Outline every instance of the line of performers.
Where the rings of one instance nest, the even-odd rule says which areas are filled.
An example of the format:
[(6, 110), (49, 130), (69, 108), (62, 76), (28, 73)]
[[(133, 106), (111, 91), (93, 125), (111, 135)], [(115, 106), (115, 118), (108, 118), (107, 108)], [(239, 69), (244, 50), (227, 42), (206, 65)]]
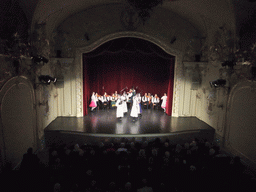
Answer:
[(114, 94), (110, 95), (109, 95), (105, 92), (103, 96), (97, 94), (97, 93), (93, 92), (91, 98), (91, 102), (89, 106), (90, 108), (91, 106), (91, 111), (93, 111), (98, 108), (107, 109), (112, 109), (116, 107), (116, 117), (120, 119), (124, 116), (124, 114), (128, 112), (128, 109), (132, 109), (131, 110), (130, 116), (136, 118), (140, 116), (141, 116), (142, 111), (142, 107), (153, 109), (157, 108), (158, 109), (160, 105), (160, 101), (162, 101), (161, 106), (165, 113), (166, 111), (166, 105), (167, 97), (166, 93), (160, 98), (159, 98), (156, 93), (153, 97), (150, 93), (145, 93), (143, 97), (133, 89), (130, 89), (130, 91), (126, 93), (125, 90), (122, 95), (118, 94), (116, 90)]

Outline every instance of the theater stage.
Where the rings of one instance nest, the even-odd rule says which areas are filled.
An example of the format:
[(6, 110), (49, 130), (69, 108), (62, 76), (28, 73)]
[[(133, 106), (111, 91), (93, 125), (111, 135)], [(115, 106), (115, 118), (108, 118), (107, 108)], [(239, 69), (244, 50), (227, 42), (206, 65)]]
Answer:
[(113, 140), (118, 141), (122, 138), (126, 138), (130, 140), (142, 141), (147, 140), (152, 140), (158, 137), (163, 140), (167, 138), (175, 143), (183, 143), (187, 141), (191, 141), (193, 138), (197, 138), (201, 140), (206, 139), (209, 141), (213, 141), (215, 131), (212, 127), (195, 117), (174, 117), (168, 116), (161, 110), (156, 110), (146, 109), (142, 111), (142, 117), (133, 122), (133, 117), (130, 117), (130, 111), (125, 115), (121, 122), (116, 118), (116, 110), (100, 110), (93, 112), (89, 112), (88, 116), (80, 117), (58, 117), (44, 129), (45, 135), (46, 145), (49, 146), (53, 144), (60, 145), (66, 143), (74, 144), (77, 143), (82, 144), (87, 142), (96, 143), (100, 141)]

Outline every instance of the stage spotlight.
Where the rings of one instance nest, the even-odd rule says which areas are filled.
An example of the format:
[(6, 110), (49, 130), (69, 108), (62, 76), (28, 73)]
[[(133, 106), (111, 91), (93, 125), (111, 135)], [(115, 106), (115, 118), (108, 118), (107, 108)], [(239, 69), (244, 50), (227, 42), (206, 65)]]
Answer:
[(48, 84), (48, 85), (52, 82), (54, 82), (54, 84), (57, 80), (57, 78), (54, 78), (48, 75), (42, 75), (38, 77), (39, 81), (44, 84)]
[(48, 63), (48, 59), (42, 56), (35, 56), (34, 58), (33, 56), (33, 61), (36, 63), (41, 63), (39, 62)]
[(209, 82), (211, 87), (217, 88), (218, 87), (224, 86), (226, 84), (226, 80), (223, 79), (219, 79), (214, 81)]

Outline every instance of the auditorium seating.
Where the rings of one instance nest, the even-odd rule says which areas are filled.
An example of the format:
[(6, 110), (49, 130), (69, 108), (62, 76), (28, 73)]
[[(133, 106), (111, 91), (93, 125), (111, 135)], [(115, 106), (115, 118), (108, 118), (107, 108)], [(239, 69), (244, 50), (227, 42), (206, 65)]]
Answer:
[(178, 191), (182, 192), (189, 191), (225, 191), (235, 191), (242, 186), (244, 191), (250, 191), (250, 177), (243, 173), (245, 169), (241, 163), (239, 157), (232, 158), (221, 152), (219, 147), (206, 141), (202, 142), (195, 140), (183, 145), (177, 144), (170, 144), (170, 140), (161, 141), (158, 137), (155, 141), (149, 142), (128, 142), (125, 140), (118, 142), (102, 142), (97, 145), (87, 143), (80, 146), (77, 144), (71, 145), (53, 146), (49, 148), (49, 159), (48, 164), (33, 171), (26, 172), (24, 169), (20, 171), (17, 177), (17, 186), (22, 187), (27, 191), (31, 189), (38, 191), (62, 191), (66, 192), (91, 191), (107, 191), (112, 192), (121, 191), (149, 191)]

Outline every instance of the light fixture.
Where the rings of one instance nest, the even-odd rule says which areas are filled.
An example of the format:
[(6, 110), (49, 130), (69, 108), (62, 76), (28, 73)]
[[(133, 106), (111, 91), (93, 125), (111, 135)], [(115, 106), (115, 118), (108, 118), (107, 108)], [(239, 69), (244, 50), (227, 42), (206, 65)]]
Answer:
[(37, 55), (39, 56), (34, 56), (33, 59), (34, 62), (37, 63), (43, 62), (44, 63), (48, 63), (48, 59), (42, 56)]
[(226, 62), (222, 63), (223, 68), (225, 66), (229, 66), (227, 67), (233, 68), (235, 64), (235, 62), (233, 61), (224, 61)]
[(226, 84), (226, 80), (222, 79), (217, 79), (219, 80), (211, 81), (209, 82), (211, 87), (217, 88), (218, 87), (224, 86)]
[(54, 84), (57, 80), (57, 78), (54, 78), (48, 75), (42, 75), (38, 77), (39, 81), (44, 84), (48, 84), (48, 85), (52, 82), (54, 82)]

